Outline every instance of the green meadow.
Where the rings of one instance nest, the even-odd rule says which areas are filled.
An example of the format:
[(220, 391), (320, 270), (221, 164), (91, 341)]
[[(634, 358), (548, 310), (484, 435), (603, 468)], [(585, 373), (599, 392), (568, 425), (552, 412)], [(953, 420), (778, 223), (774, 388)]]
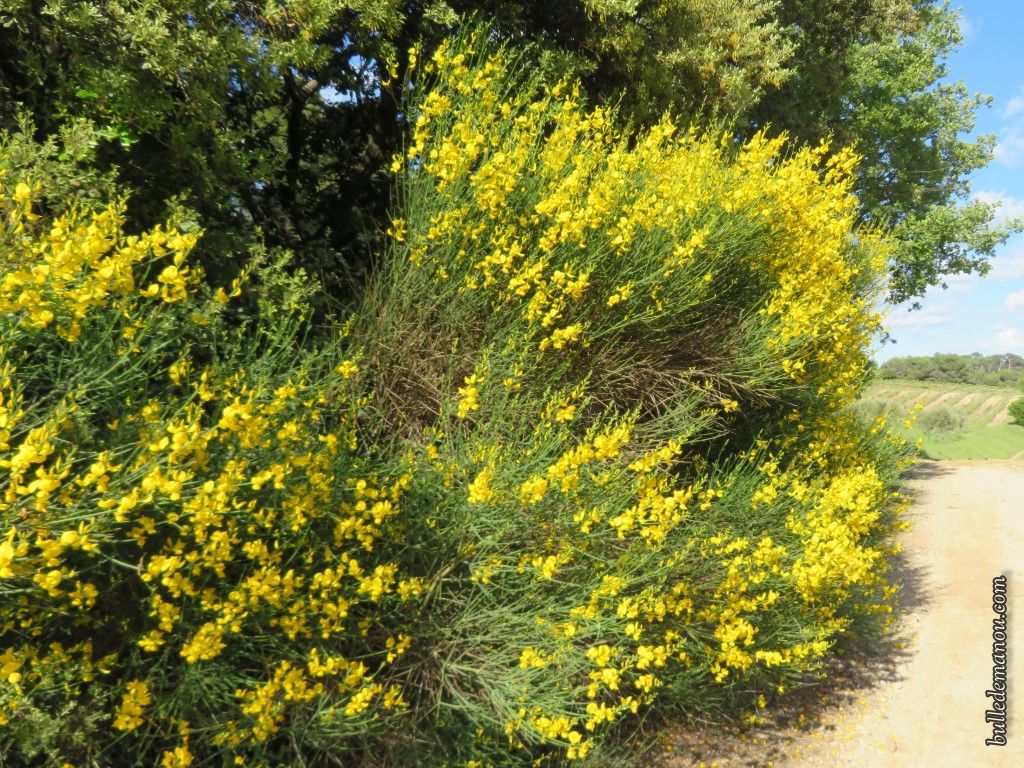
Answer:
[[(890, 413), (890, 422), (911, 440), (921, 440), (921, 454), (932, 459), (993, 459), (1024, 458), (1024, 426), (1017, 425), (1007, 411), (1009, 404), (1022, 395), (1016, 387), (889, 379), (877, 381), (866, 389), (858, 406), (865, 414), (876, 415), (884, 411)], [(909, 429), (904, 427), (904, 421), (916, 411), (918, 415)]]

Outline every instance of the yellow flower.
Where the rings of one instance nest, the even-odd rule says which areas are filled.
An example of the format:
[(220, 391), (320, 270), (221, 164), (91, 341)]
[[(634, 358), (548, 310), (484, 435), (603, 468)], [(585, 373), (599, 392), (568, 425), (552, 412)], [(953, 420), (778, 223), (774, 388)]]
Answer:
[(147, 684), (141, 681), (136, 680), (128, 683), (120, 705), (115, 715), (115, 719), (113, 724), (116, 729), (123, 731), (130, 731), (142, 724), (143, 720), (142, 714), (143, 710), (151, 701), (150, 693)]
[(32, 191), (28, 184), (22, 182), (18, 182), (15, 188), (13, 198), (16, 202), (24, 204), (30, 200)]
[(543, 652), (531, 647), (523, 648), (520, 656), (519, 667), (523, 669), (544, 667), (550, 663), (550, 657), (546, 656)]
[(19, 671), (25, 659), (18, 658), (13, 648), (7, 648), (0, 656), (0, 680), (6, 681), (12, 685), (17, 685), (20, 681), (22, 677)]
[(62, 594), (59, 587), (65, 575), (62, 570), (55, 569), (47, 572), (39, 572), (34, 575), (33, 580), (39, 587), (45, 591), (52, 597), (58, 597)]
[(548, 489), (548, 480), (540, 476), (536, 476), (522, 483), (519, 490), (519, 499), (524, 504), (533, 504), (542, 500)]
[(469, 503), (474, 504), (486, 503), (495, 499), (497, 495), (489, 485), (494, 480), (495, 471), (493, 466), (488, 466), (479, 472), (470, 485), (468, 491), (468, 499)]
[(161, 757), (160, 768), (187, 768), (193, 763), (193, 757), (186, 742), (186, 744), (164, 752)]
[(479, 392), (477, 386), (478, 378), (476, 374), (464, 378), (464, 386), (459, 388), (458, 392), (460, 397), (458, 405), (457, 416), (460, 419), (464, 419), (473, 411), (479, 410), (480, 407), (478, 399)]
[(618, 287), (612, 295), (607, 299), (606, 304), (609, 307), (613, 307), (618, 304), (627, 300), (631, 297), (633, 289), (633, 284), (630, 282)]
[(353, 360), (345, 360), (335, 368), (336, 372), (342, 375), (343, 379), (348, 379), (355, 374), (359, 372), (359, 367)]
[(223, 635), (223, 628), (207, 621), (181, 649), (181, 655), (190, 665), (202, 660), (209, 660), (215, 658), (225, 646), (222, 639)]
[(576, 405), (562, 405), (557, 410), (555, 416), (556, 422), (570, 422), (575, 418), (576, 410)]
[(15, 574), (11, 566), (14, 561), (16, 554), (14, 546), (14, 538), (16, 534), (16, 529), (12, 526), (8, 532), (6, 539), (0, 543), (0, 578), (12, 578)]
[(586, 653), (587, 658), (599, 667), (605, 667), (609, 662), (613, 654), (613, 649), (608, 644), (602, 644), (589, 648)]
[(579, 324), (575, 324), (566, 327), (557, 329), (548, 337), (542, 340), (539, 346), (540, 350), (543, 351), (549, 348), (562, 349), (570, 343), (577, 341), (581, 338), (583, 331), (583, 326)]
[[(400, 243), (404, 242), (407, 229), (406, 227), (406, 223), (403, 219), (397, 218), (392, 220), (391, 225), (387, 232), (396, 242)], [(402, 166), (399, 166), (393, 170), (397, 171)]]

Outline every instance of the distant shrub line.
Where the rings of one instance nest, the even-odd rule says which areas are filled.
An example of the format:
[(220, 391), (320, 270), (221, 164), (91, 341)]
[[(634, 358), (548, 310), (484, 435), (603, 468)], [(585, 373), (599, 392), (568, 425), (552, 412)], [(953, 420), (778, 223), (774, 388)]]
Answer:
[(881, 379), (899, 379), (971, 384), (1002, 385), (1017, 385), (1024, 375), (1024, 357), (1012, 353), (984, 356), (978, 353), (963, 355), (939, 353), (932, 356), (912, 356), (891, 358), (877, 368), (877, 377)]

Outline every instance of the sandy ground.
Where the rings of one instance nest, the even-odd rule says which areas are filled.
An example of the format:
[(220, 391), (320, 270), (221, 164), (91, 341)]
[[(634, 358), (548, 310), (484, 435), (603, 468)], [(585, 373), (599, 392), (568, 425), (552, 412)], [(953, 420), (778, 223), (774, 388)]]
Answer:
[[(891, 644), (856, 659), (835, 664), (833, 685), (805, 694), (781, 708), (772, 721), (758, 727), (726, 732), (720, 727), (674, 732), (662, 741), (663, 766), (674, 768), (823, 768), (1007, 768), (1024, 766), (1024, 732), (1020, 731), (1024, 706), (1024, 502), (1024, 462), (1014, 461), (921, 462), (909, 481), (916, 500), (909, 514), (914, 526), (903, 534), (904, 553), (896, 564), (903, 589), (903, 609), (899, 632)], [(985, 693), (992, 683), (992, 578), (1004, 573), (1008, 580), (1010, 715), (1006, 747), (984, 745), (992, 733), (984, 712), (992, 706)]]

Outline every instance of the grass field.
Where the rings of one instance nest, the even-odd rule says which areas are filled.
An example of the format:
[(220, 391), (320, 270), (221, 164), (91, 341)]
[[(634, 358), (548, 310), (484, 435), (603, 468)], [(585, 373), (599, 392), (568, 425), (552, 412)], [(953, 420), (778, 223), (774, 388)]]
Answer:
[[(922, 451), (927, 457), (935, 459), (989, 459), (1024, 458), (1024, 426), (1016, 425), (1007, 412), (1007, 406), (1021, 395), (1015, 387), (1009, 387), (900, 380), (880, 380), (871, 385), (862, 396), (862, 408), (878, 408), (882, 403), (892, 409), (892, 422), (912, 439), (923, 438)], [(947, 409), (961, 425), (949, 430), (923, 429), (929, 420), (928, 412), (937, 409)], [(917, 424), (911, 430), (903, 430), (901, 422), (919, 403), (923, 405)]]

